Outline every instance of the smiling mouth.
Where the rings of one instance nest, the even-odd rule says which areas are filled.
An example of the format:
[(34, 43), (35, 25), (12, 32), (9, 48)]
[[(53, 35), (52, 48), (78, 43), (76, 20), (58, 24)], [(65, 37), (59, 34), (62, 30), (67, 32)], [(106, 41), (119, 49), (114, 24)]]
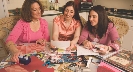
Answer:
[(66, 16), (68, 18), (71, 16)]

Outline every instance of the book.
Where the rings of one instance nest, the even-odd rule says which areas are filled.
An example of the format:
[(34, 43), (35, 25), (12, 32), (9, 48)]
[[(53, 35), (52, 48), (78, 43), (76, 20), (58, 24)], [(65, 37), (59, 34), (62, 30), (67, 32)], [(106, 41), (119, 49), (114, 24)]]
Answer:
[(115, 67), (115, 66), (112, 65), (104, 61), (101, 61), (99, 65), (98, 64), (97, 72), (122, 72), (124, 71), (120, 69)]
[[(82, 46), (76, 45), (77, 47), (77, 56), (82, 55), (92, 55), (96, 57), (101, 59), (105, 59), (117, 53), (118, 52), (120, 51), (109, 52), (104, 55), (100, 55), (100, 54), (92, 50), (86, 49)], [(100, 46), (99, 44), (98, 46)]]
[(107, 62), (117, 67), (129, 72), (133, 72), (133, 53), (130, 51), (124, 50), (122, 50), (117, 53), (111, 56), (104, 60)]

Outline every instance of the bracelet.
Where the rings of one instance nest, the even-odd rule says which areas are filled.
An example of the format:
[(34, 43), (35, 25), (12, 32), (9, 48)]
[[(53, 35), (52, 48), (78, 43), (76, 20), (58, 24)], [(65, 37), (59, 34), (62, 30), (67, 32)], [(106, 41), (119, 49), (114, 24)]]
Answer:
[(107, 51), (111, 50), (109, 49), (110, 47), (109, 45)]
[(112, 47), (108, 46), (108, 51), (111, 52), (112, 51)]
[(88, 42), (88, 40), (86, 40), (82, 43), (85, 44), (83, 43)]
[(12, 46), (10, 45), (16, 45), (14, 44), (9, 44), (8, 47)]

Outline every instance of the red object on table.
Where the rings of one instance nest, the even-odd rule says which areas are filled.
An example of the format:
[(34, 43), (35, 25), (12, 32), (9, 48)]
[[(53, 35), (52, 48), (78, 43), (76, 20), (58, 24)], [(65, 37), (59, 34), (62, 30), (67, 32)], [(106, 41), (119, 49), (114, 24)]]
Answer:
[[(54, 68), (48, 68), (45, 66), (43, 66), (44, 62), (43, 62), (36, 57), (35, 56), (31, 56), (31, 63), (28, 65), (21, 65), (17, 64), (18, 66), (19, 67), (20, 65), (20, 69), (22, 67), (23, 68), (29, 72), (32, 72), (34, 70), (39, 70), (41, 72), (54, 72)], [(0, 72), (7, 72), (5, 69), (5, 68), (1, 69), (0, 68)], [(13, 67), (11, 67), (7, 69), (11, 69), (12, 68), (13, 70)], [(16, 67), (17, 67), (17, 66), (13, 66)], [(15, 68), (14, 67), (14, 69), (15, 69)], [(10, 72), (10, 71), (9, 70), (9, 72)]]
[(20, 66), (22, 67), (29, 71), (30, 72), (32, 72), (34, 70), (39, 70), (41, 72), (54, 72), (54, 69), (52, 68), (48, 68), (45, 66), (43, 66), (44, 62), (43, 62), (36, 57), (34, 56), (32, 56), (31, 59), (31, 63), (28, 65), (24, 65)]
[(112, 66), (105, 63), (106, 62), (101, 62), (98, 67), (97, 70), (97, 72), (121, 72), (121, 71)]

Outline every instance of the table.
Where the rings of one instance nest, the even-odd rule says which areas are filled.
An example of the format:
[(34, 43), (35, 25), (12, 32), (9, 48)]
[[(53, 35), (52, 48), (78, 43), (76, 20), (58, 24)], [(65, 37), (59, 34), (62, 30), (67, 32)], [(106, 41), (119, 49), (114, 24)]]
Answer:
[[(14, 64), (14, 63), (10, 61), (10, 55), (0, 63), (1, 64), (0, 66), (1, 70), (0, 71), (3, 70), (4, 70), (9, 67), (11, 67), (15, 65), (17, 65), (17, 67), (20, 66), (20, 67), (25, 69), (26, 70), (28, 71), (26, 72), (33, 72), (35, 70), (41, 70), (39, 71), (43, 70), (41, 71), (47, 70), (51, 70), (48, 72), (52, 71), (51, 72), (55, 71), (53, 72), (71, 72), (78, 71), (89, 72), (90, 70), (87, 66), (86, 68), (87, 64), (88, 59), (89, 61), (89, 56), (78, 56), (76, 55), (76, 51), (68, 52), (68, 54), (61, 54), (65, 50), (59, 49), (55, 51), (56, 50), (51, 50), (49, 46), (49, 44), (48, 42), (45, 48), (44, 47), (45, 51), (37, 52), (30, 53), (26, 54), (26, 55), (30, 56), (32, 60), (30, 64), (28, 65), (24, 65)], [(93, 68), (93, 70), (97, 68), (97, 65), (96, 65), (92, 63), (91, 67), (89, 68)], [(25, 43), (24, 45), (26, 45)], [(59, 52), (60, 54), (58, 54)]]

